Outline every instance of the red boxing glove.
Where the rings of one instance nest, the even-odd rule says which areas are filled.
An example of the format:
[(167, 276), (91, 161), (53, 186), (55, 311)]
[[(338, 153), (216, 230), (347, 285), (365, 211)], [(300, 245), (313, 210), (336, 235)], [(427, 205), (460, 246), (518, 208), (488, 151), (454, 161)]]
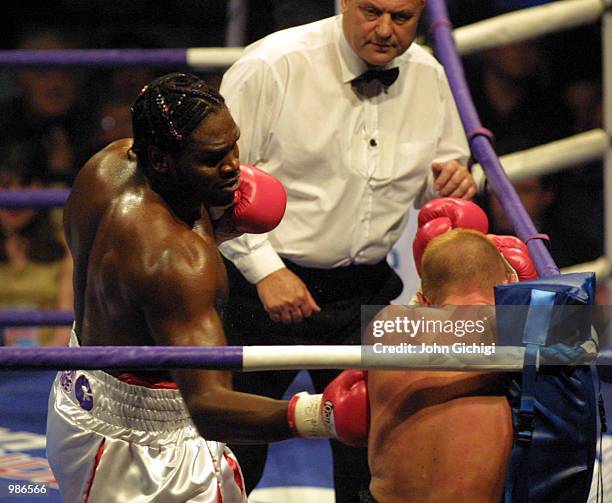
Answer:
[(538, 275), (537, 271), (532, 261), (526, 244), (517, 237), (506, 235), (497, 235), (489, 234), (488, 236), (494, 243), (500, 252), (513, 269), (516, 271), (519, 281), (523, 281), (537, 279)]
[(418, 226), (421, 227), (431, 220), (440, 217), (447, 217), (453, 222), (453, 228), (460, 228), (473, 229), (485, 233), (488, 231), (488, 219), (484, 211), (477, 205), (470, 201), (458, 198), (446, 197), (433, 199), (421, 207), (418, 217)]
[(420, 275), (421, 259), (427, 245), (431, 240), (453, 228), (459, 228), (472, 229), (484, 233), (488, 232), (488, 219), (484, 211), (473, 202), (457, 198), (444, 197), (435, 199), (425, 204), (421, 209), (418, 216), (418, 229), (413, 242), (413, 254), (417, 271)]
[(325, 389), (323, 394), (311, 395), (305, 392), (294, 395), (289, 402), (288, 415), (288, 423), (292, 430), (297, 436), (309, 438), (314, 437), (330, 437), (335, 438), (348, 445), (356, 447), (366, 446), (369, 428), (369, 404), (367, 390), (367, 372), (362, 370), (346, 370), (336, 377)]
[(234, 205), (226, 211), (220, 219), (215, 222), (215, 227), (224, 233), (264, 233), (273, 230), (280, 222), (284, 214), (286, 206), (286, 192), (280, 181), (271, 175), (251, 165), (240, 163), (240, 183), (238, 188), (234, 193)]

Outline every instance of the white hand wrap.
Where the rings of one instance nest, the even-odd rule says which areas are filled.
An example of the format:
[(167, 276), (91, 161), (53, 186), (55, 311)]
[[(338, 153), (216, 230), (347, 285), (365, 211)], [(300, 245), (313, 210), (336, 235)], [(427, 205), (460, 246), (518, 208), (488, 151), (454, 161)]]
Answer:
[(291, 428), (298, 436), (307, 438), (316, 437), (329, 437), (330, 433), (325, 423), (323, 422), (321, 413), (322, 399), (323, 394), (318, 394), (312, 395), (306, 392), (302, 392), (293, 396), (290, 401), (288, 415), (288, 421)]

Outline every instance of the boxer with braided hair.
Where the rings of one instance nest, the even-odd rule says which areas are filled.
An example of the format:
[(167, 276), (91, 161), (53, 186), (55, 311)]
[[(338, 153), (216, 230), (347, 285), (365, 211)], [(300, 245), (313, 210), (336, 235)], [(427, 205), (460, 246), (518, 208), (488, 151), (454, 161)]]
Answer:
[[(182, 141), (210, 114), (219, 111), (225, 104), (223, 97), (216, 91), (194, 75), (173, 73), (161, 77), (149, 85), (145, 86), (132, 107), (133, 120), (134, 142), (132, 149), (136, 154), (145, 155), (148, 145), (156, 145), (169, 151), (176, 152), (180, 147)], [(145, 166), (147, 161), (146, 156), (143, 160)]]
[[(251, 166), (239, 165), (237, 144), (239, 130), (220, 96), (195, 76), (171, 73), (146, 86), (133, 107), (134, 139), (117, 140), (93, 156), (79, 172), (64, 211), (64, 230), (74, 263), (75, 319), (70, 345), (97, 346), (218, 346), (226, 344), (220, 315), (227, 293), (226, 273), (216, 245), (221, 231), (228, 238), (244, 232), (265, 232), (277, 225), (284, 212), (285, 192), (279, 181)], [(124, 371), (69, 371), (58, 374), (49, 399), (47, 430), (47, 455), (64, 501), (184, 503), (188, 501), (243, 502), (247, 500), (241, 473), (234, 455), (222, 442), (266, 442), (285, 439), (304, 429), (290, 416), (289, 402), (233, 391), (230, 372), (183, 369), (167, 372), (145, 371), (135, 374)]]

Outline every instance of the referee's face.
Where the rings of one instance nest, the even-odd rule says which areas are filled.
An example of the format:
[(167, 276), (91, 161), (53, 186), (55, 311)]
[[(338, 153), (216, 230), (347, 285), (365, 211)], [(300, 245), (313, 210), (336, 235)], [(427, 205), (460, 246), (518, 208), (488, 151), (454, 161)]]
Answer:
[(405, 52), (414, 40), (420, 16), (424, 6), (424, 0), (342, 0), (343, 28), (345, 38), (355, 53), (371, 66), (384, 66), (391, 62), (395, 57)]

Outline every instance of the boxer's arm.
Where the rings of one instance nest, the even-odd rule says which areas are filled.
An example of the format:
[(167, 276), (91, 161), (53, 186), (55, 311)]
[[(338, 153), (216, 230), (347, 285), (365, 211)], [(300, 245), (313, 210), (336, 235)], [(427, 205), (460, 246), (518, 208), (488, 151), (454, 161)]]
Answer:
[(288, 417), (289, 424), (296, 435), (307, 438), (314, 437), (331, 437), (356, 447), (367, 445), (370, 415), (367, 388), (367, 371), (350, 369), (344, 371), (329, 383), (322, 394), (312, 395), (305, 392), (299, 393), (292, 397), (289, 404)]
[[(179, 346), (226, 346), (226, 341), (217, 307), (222, 301), (222, 294), (226, 286), (223, 267), (212, 236), (201, 236), (189, 230), (173, 233), (172, 239), (167, 240), (168, 246), (157, 254), (158, 258), (150, 267), (151, 272), (139, 280), (137, 291), (132, 292), (132, 298), (140, 305), (152, 336), (158, 345)], [(293, 435), (287, 423), (288, 402), (232, 391), (231, 373), (226, 371), (181, 369), (170, 371), (180, 389), (189, 411), (199, 432), (207, 439), (228, 442), (259, 443), (289, 438)]]

